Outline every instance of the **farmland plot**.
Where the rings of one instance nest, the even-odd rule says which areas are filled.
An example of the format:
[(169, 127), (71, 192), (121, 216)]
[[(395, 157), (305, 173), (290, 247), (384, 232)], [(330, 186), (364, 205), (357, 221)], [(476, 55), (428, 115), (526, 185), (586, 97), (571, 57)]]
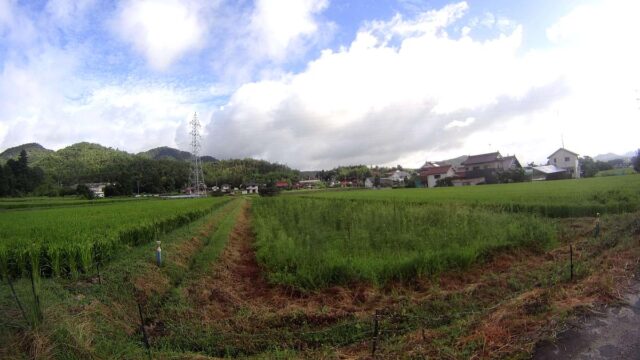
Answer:
[(269, 269), (269, 277), (273, 282), (309, 289), (359, 281), (365, 281), (380, 284), (390, 280), (408, 280), (417, 276), (433, 274), (446, 270), (467, 267), (491, 250), (508, 247), (523, 246), (540, 250), (552, 244), (555, 238), (555, 229), (550, 220), (526, 214), (497, 213), (486, 210), (454, 205), (438, 206), (424, 204), (313, 199), (289, 197), (277, 199), (257, 199), (254, 204), (257, 257)]
[(123, 245), (135, 246), (153, 240), (157, 235), (187, 224), (226, 202), (228, 199), (205, 199), (133, 201), (96, 206), (42, 209), (3, 212), (0, 218), (0, 273), (3, 277), (9, 274), (19, 276), (23, 270), (29, 269), (37, 273), (52, 274), (56, 275), (66, 272), (75, 273), (89, 269), (96, 260), (103, 261), (111, 256), (116, 249)]
[(312, 193), (303, 196), (338, 199), (404, 201), (419, 203), (444, 204), (456, 204), (485, 207), (494, 210), (503, 210), (513, 212), (529, 212), (554, 217), (566, 217), (593, 216), (597, 213), (622, 213), (640, 210), (640, 174), (623, 176), (591, 178), (575, 180), (544, 181), (520, 183), (459, 187), (449, 187), (426, 189), (400, 189), (373, 191), (341, 191)]

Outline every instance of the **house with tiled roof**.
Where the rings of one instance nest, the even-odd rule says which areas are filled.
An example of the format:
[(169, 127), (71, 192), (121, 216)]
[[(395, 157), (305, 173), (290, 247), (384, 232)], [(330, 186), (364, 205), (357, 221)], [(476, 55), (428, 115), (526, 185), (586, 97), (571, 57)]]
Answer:
[(427, 187), (431, 188), (436, 186), (438, 180), (439, 180), (456, 176), (455, 169), (450, 164), (445, 166), (430, 166), (424, 167), (419, 171), (419, 175), (421, 180)]
[(521, 165), (515, 156), (508, 156), (504, 157), (498, 152), (474, 155), (470, 155), (466, 160), (461, 163), (461, 167), (457, 172), (464, 172), (463, 181), (454, 182), (454, 185), (460, 184), (461, 185), (487, 184), (498, 183), (498, 173), (511, 170), (522, 169)]

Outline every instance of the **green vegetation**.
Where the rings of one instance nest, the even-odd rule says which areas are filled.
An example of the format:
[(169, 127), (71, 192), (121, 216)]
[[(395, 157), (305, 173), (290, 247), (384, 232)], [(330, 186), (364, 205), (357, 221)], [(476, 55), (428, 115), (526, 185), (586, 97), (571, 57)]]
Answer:
[(268, 199), (262, 198), (254, 200), (254, 205), (257, 257), (269, 269), (269, 277), (273, 282), (310, 289), (360, 281), (381, 284), (390, 280), (409, 280), (417, 276), (434, 274), (454, 268), (465, 268), (493, 249), (515, 246), (523, 246), (539, 249), (544, 248), (554, 241), (554, 228), (549, 221), (535, 216), (501, 213), (461, 206), (438, 206), (386, 201), (371, 202), (296, 198), (288, 197)]
[(104, 262), (110, 258), (116, 250), (124, 245), (134, 246), (151, 241), (158, 235), (188, 223), (226, 202), (226, 198), (210, 199), (202, 199), (133, 201), (121, 203), (112, 203), (101, 206), (53, 208), (3, 212), (0, 222), (0, 273), (3, 277), (9, 274), (17, 277), (25, 270), (30, 270), (37, 274), (54, 275), (69, 273), (75, 275), (80, 271), (88, 271), (96, 261)]
[(15, 209), (38, 208), (61, 207), (89, 205), (102, 205), (116, 202), (139, 201), (144, 200), (148, 198), (119, 197), (117, 198), (99, 199), (89, 200), (80, 198), (75, 196), (71, 196), (67, 197), (36, 197), (14, 198), (0, 198), (0, 209)]
[(634, 169), (629, 167), (630, 168), (620, 168), (608, 170), (600, 171), (594, 175), (597, 177), (612, 176), (629, 175), (636, 174), (636, 172)]
[(454, 204), (486, 207), (495, 210), (536, 213), (553, 217), (593, 216), (597, 213), (617, 213), (628, 212), (640, 209), (640, 175), (629, 175), (628, 176), (604, 177), (575, 180), (564, 180), (477, 186), (424, 189), (408, 189), (331, 192), (320, 192), (304, 195), (311, 197), (358, 200), (391, 200), (406, 201), (415, 203)]
[(209, 162), (203, 164), (203, 168), (205, 179), (208, 184), (229, 184), (235, 187), (252, 182), (267, 184), (282, 180), (289, 181), (297, 181), (300, 175), (299, 171), (294, 170), (283, 164), (271, 163), (263, 160), (247, 159), (239, 159), (221, 160), (217, 162)]

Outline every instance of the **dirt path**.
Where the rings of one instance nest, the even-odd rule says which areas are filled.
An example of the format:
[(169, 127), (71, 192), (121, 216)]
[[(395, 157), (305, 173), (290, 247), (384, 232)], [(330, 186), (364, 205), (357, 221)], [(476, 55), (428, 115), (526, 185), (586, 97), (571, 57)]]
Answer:
[(555, 343), (545, 343), (538, 347), (533, 358), (542, 360), (547, 359), (640, 359), (640, 282), (635, 281), (630, 293), (625, 297), (626, 306), (608, 308), (601, 314), (577, 321), (570, 329), (561, 334)]
[[(226, 247), (210, 276), (202, 279), (188, 289), (189, 296), (202, 308), (204, 317), (218, 320), (233, 317), (240, 310), (250, 311), (255, 314), (284, 315), (294, 313), (314, 314), (320, 322), (330, 321), (367, 309), (366, 303), (374, 307), (380, 298), (368, 298), (370, 290), (363, 285), (348, 290), (341, 287), (335, 287), (318, 292), (305, 294), (283, 287), (269, 284), (257, 260), (253, 247), (254, 235), (251, 228), (249, 206), (245, 205), (237, 220)], [(318, 317), (321, 307), (323, 315)]]

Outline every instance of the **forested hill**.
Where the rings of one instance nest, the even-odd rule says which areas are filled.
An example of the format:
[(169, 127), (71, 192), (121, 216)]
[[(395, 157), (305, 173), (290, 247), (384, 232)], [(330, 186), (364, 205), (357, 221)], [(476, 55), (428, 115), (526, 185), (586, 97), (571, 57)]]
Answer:
[[(164, 146), (151, 149), (147, 151), (138, 153), (139, 156), (156, 160), (166, 159), (171, 160), (175, 160), (190, 161), (193, 155), (189, 152), (179, 150), (174, 148)], [(218, 160), (213, 157), (205, 155), (199, 158), (204, 162), (214, 162)]]
[[(156, 148), (138, 154), (134, 154), (92, 143), (81, 142), (56, 151), (48, 150), (37, 144), (27, 144), (6, 150), (0, 155), (1, 159), (13, 159), (11, 164), (4, 160), (0, 174), (0, 196), (41, 195), (52, 195), (63, 193), (78, 184), (87, 183), (106, 182), (116, 184), (118, 194), (179, 192), (189, 184), (190, 163), (191, 153), (167, 147)], [(206, 185), (227, 184), (235, 186), (252, 182), (264, 183), (282, 180), (295, 181), (299, 178), (299, 172), (284, 165), (253, 159), (229, 160), (219, 161), (210, 156), (202, 156)], [(26, 162), (30, 168), (40, 171), (31, 173), (44, 175), (24, 186), (18, 184), (15, 179), (32, 177), (16, 165), (22, 150), (26, 151)]]
[(9, 148), (0, 153), (0, 163), (3, 163), (10, 159), (17, 160), (22, 150), (25, 150), (28, 156), (33, 163), (38, 161), (47, 155), (54, 152), (54, 151), (45, 148), (37, 143), (29, 143), (21, 145), (15, 147)]

